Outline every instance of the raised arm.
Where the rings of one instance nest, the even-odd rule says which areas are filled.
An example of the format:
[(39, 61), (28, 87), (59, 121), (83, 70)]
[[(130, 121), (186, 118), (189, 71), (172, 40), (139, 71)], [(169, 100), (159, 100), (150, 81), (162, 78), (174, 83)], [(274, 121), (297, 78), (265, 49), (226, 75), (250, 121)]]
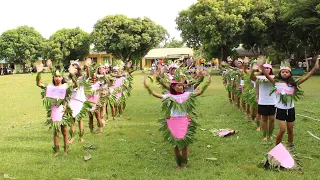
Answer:
[(205, 90), (207, 89), (211, 82), (211, 76), (209, 75), (208, 83), (207, 81), (206, 83), (202, 88), (200, 91), (196, 92), (193, 93), (197, 96), (198, 96), (204, 93)]
[(163, 97), (163, 95), (161, 94), (159, 94), (155, 92), (152, 90), (151, 89), (148, 85), (147, 83), (147, 79), (145, 77), (144, 81), (144, 85), (146, 89), (147, 89), (149, 93), (153, 95), (155, 97), (162, 99)]
[(36, 66), (37, 72), (36, 81), (36, 85), (41, 88), (44, 88), (45, 86), (41, 81), (41, 74), (43, 71), (43, 64), (40, 64)]
[(250, 78), (252, 81), (256, 81), (256, 79), (257, 79), (255, 74), (253, 73), (257, 70), (252, 69), (251, 71)]
[(272, 78), (271, 77), (268, 73), (267, 74), (264, 68), (262, 63), (260, 66), (260, 67), (263, 73), (269, 81), (273, 84), (275, 84), (275, 80)]
[(311, 71), (305, 76), (299, 80), (298, 79), (297, 85), (299, 85), (303, 83), (307, 80), (314, 74), (315, 74), (317, 70), (319, 67), (319, 58), (318, 58), (316, 63)]

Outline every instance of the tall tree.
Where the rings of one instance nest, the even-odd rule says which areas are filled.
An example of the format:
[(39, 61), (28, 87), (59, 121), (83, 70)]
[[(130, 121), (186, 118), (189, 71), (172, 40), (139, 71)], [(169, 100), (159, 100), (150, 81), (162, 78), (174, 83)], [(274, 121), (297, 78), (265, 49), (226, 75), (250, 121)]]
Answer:
[(171, 39), (164, 44), (164, 48), (179, 48), (184, 47), (184, 42), (182, 41), (177, 40), (174, 38)]
[(152, 48), (156, 47), (159, 43), (165, 39), (167, 32), (163, 27), (155, 23), (148, 18), (129, 18), (123, 15), (109, 15), (98, 21), (94, 26), (92, 34), (91, 33), (94, 46), (97, 51), (104, 51), (113, 54), (117, 58), (119, 58), (125, 61), (136, 58), (140, 58), (147, 54)]
[(248, 11), (249, 5), (249, 0), (198, 0), (198, 2), (187, 9), (180, 12), (176, 20), (178, 28), (181, 32), (182, 37), (189, 47), (197, 48), (203, 45), (212, 48), (212, 52), (219, 52), (220, 60), (226, 59), (228, 51), (230, 51), (233, 47), (237, 47), (240, 42), (242, 32), (245, 24), (245, 20), (242, 15)]
[(89, 54), (90, 44), (90, 35), (86, 32), (77, 27), (77, 28), (68, 29), (64, 28), (57, 31), (52, 35), (51, 35), (47, 44), (47, 54), (48, 58), (53, 59), (51, 60), (63, 61), (64, 65), (68, 66), (70, 62), (68, 61), (78, 59), (82, 59)]
[(18, 28), (6, 31), (0, 36), (0, 57), (8, 60), (9, 62), (23, 65), (34, 62), (36, 60), (40, 57), (42, 57), (43, 52), (45, 45), (45, 40), (38, 31), (36, 31), (33, 27), (23, 26), (18, 27)]
[(254, 54), (258, 55), (267, 46), (268, 46), (269, 41), (268, 43), (267, 33), (269, 26), (274, 24), (275, 20), (275, 9), (274, 5), (271, 0), (267, 0), (261, 1), (251, 0), (247, 10), (243, 15), (244, 21), (245, 19), (245, 24), (243, 32), (241, 36), (241, 42), (244, 46), (245, 49), (251, 50)]

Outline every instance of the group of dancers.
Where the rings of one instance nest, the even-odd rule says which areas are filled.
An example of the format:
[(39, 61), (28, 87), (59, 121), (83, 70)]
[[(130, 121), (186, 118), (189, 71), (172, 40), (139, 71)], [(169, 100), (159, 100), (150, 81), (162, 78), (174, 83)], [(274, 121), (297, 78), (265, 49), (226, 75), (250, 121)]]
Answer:
[[(279, 126), (279, 130), (276, 137), (276, 145), (282, 142), (282, 138), (287, 129), (288, 137), (288, 146), (293, 146), (293, 129), (296, 118), (294, 101), (298, 100), (303, 93), (303, 92), (299, 86), (313, 75), (319, 68), (319, 58), (310, 72), (304, 76), (298, 79), (294, 79), (291, 70), (290, 63), (286, 61), (281, 62), (280, 70), (278, 74), (275, 75), (270, 61), (266, 58), (261, 56), (257, 59), (253, 59), (249, 60), (248, 58), (240, 59), (240, 58), (234, 61), (230, 58), (228, 58), (227, 63), (222, 64), (224, 70), (222, 74), (224, 84), (228, 93), (228, 97), (231, 104), (235, 104), (239, 110), (244, 110), (246, 119), (252, 118), (253, 121), (257, 126), (258, 131), (262, 130), (263, 134), (263, 141), (273, 140), (274, 121), (277, 120)], [(259, 125), (262, 118), (262, 126)]]
[[(132, 83), (133, 79), (131, 73), (135, 70), (131, 68), (132, 64), (131, 60), (126, 66), (121, 60), (114, 61), (112, 67), (108, 63), (101, 65), (93, 65), (91, 59), (87, 59), (84, 66), (85, 70), (85, 75), (82, 74), (82, 69), (78, 61), (73, 61), (68, 70), (70, 75), (64, 76), (63, 66), (52, 67), (51, 61), (47, 61), (47, 65), (52, 73), (52, 84), (44, 84), (41, 80), (41, 75), (44, 71), (43, 64), (37, 65), (37, 72), (36, 83), (42, 90), (41, 95), (43, 99), (43, 103), (47, 112), (47, 124), (50, 124), (53, 131), (53, 138), (54, 144), (53, 149), (56, 156), (59, 152), (59, 132), (62, 132), (64, 143), (64, 154), (67, 155), (69, 144), (75, 142), (76, 123), (78, 123), (78, 132), (81, 143), (83, 141), (84, 131), (83, 118), (89, 113), (89, 126), (90, 132), (94, 132), (94, 116), (96, 117), (97, 123), (97, 133), (100, 134), (108, 119), (108, 106), (110, 106), (113, 120), (118, 116), (122, 117), (126, 105), (126, 101), (130, 95), (132, 88)], [(69, 132), (68, 127), (70, 127)]]

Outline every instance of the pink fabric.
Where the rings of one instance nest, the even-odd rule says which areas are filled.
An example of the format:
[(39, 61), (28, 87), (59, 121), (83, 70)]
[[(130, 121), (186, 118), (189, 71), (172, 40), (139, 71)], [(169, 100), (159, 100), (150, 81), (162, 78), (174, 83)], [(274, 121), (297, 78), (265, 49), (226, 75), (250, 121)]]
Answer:
[(120, 87), (123, 83), (123, 79), (125, 78), (122, 77), (117, 79), (116, 80), (114, 84), (115, 89), (116, 87)]
[(293, 158), (288, 151), (283, 145), (281, 142), (280, 144), (279, 144), (271, 150), (268, 154), (272, 156), (277, 160), (279, 161), (282, 167), (287, 168), (293, 168), (295, 164), (295, 163)]
[(294, 94), (294, 89), (295, 91), (294, 87), (290, 87), (285, 83), (275, 83), (275, 85), (277, 89), (276, 93), (279, 94), (286, 94), (290, 95)]
[(167, 119), (167, 124), (170, 131), (174, 138), (180, 139), (184, 138), (187, 133), (188, 127), (188, 126), (190, 123), (188, 117), (184, 116), (179, 116), (181, 117), (172, 117), (169, 119)]
[(48, 97), (56, 99), (64, 99), (66, 94), (66, 91), (67, 87), (63, 85), (60, 86), (48, 85), (46, 91), (46, 97)]
[(263, 67), (272, 69), (272, 65), (270, 64), (263, 64)]
[(89, 95), (88, 97), (88, 101), (92, 102), (96, 104), (98, 102), (99, 96), (100, 95), (92, 95), (94, 96)]
[(84, 103), (81, 101), (77, 100), (73, 98), (72, 98), (69, 103), (69, 105), (72, 111), (72, 116), (75, 117), (79, 114), (82, 108)]
[(181, 103), (185, 102), (189, 97), (190, 96), (190, 92), (185, 92), (185, 93), (177, 95), (168, 94), (168, 96), (174, 97), (173, 98), (177, 101), (175, 102)]
[[(256, 78), (261, 79), (267, 79), (266, 76), (262, 75), (258, 75), (260, 76), (256, 76)], [(270, 75), (271, 79), (272, 78), (276, 77), (274, 75)]]
[(122, 92), (120, 92), (116, 94), (118, 101), (122, 96)]
[(236, 132), (233, 130), (223, 130), (219, 132), (218, 133), (220, 137), (222, 137), (233, 134)]
[(91, 89), (94, 90), (98, 90), (100, 87), (100, 83), (98, 82), (94, 84), (91, 84)]
[(52, 106), (51, 111), (51, 117), (53, 122), (55, 122), (62, 121), (63, 113), (63, 105), (58, 106), (60, 107), (56, 106)]

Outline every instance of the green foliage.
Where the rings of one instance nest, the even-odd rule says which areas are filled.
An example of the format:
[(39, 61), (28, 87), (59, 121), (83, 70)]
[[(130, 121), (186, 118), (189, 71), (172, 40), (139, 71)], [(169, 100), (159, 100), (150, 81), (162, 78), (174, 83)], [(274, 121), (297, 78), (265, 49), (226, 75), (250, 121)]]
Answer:
[(148, 53), (152, 48), (157, 47), (158, 44), (165, 39), (167, 33), (165, 29), (161, 26), (155, 23), (148, 18), (129, 18), (123, 15), (109, 15), (98, 21), (94, 26), (92, 34), (92, 40), (96, 50), (111, 53), (116, 57), (124, 61), (127, 61), (132, 58), (142, 57)]
[(164, 48), (179, 48), (184, 47), (184, 45), (183, 41), (181, 41), (177, 40), (173, 38), (169, 40), (169, 41), (164, 44)]
[(198, 48), (202, 46), (209, 48), (214, 51), (220, 54), (222, 58), (226, 58), (228, 49), (231, 49), (238, 46), (241, 34), (243, 30), (245, 24), (245, 20), (242, 15), (248, 10), (249, 4), (248, 0), (243, 1), (235, 0), (226, 1), (220, 0), (199, 0), (197, 3), (191, 6), (186, 10), (181, 11), (177, 17), (176, 22), (181, 33), (183, 40), (186, 41), (189, 47)]
[(26, 26), (21, 26), (17, 28), (5, 31), (0, 37), (0, 58), (8, 59), (7, 60), (12, 63), (25, 64), (34, 62), (38, 58), (42, 57), (42, 55), (45, 45), (45, 40), (40, 33), (35, 30), (34, 28)]
[[(35, 86), (35, 75), (22, 75), (2, 76), (0, 82), (0, 102), (1, 115), (0, 120), (1, 134), (0, 138), (1, 172), (15, 178), (28, 180), (37, 179), (185, 179), (245, 179), (249, 180), (266, 179), (272, 180), (277, 179), (289, 180), (308, 179), (319, 179), (319, 141), (308, 134), (308, 130), (319, 136), (319, 122), (297, 116), (296, 125), (294, 129), (294, 141), (297, 153), (300, 155), (305, 173), (282, 171), (278, 172), (266, 171), (256, 165), (263, 159), (266, 153), (274, 147), (274, 141), (262, 142), (262, 133), (255, 131), (255, 126), (243, 119), (244, 115), (228, 103), (228, 95), (221, 82), (221, 77), (216, 76), (212, 77), (212, 82), (207, 91), (201, 96), (197, 97), (200, 103), (196, 105), (198, 113), (197, 123), (201, 124), (195, 135), (196, 140), (189, 148), (189, 169), (177, 171), (172, 146), (163, 141), (157, 120), (161, 117), (159, 110), (161, 100), (150, 97), (141, 83), (144, 79), (143, 74), (135, 72), (132, 96), (127, 101), (127, 106), (124, 112), (124, 117), (116, 121), (109, 121), (108, 125), (104, 127), (102, 135), (90, 133), (88, 125), (88, 116), (83, 118), (85, 143), (75, 142), (69, 147), (69, 156), (64, 156), (62, 151), (57, 158), (52, 157), (53, 134), (43, 123), (46, 114), (39, 96), (40, 89)], [(297, 114), (301, 114), (316, 118), (320, 116), (319, 107), (320, 103), (319, 87), (314, 85), (320, 83), (320, 77), (313, 77), (301, 85), (305, 92), (305, 96), (295, 104)], [(209, 130), (213, 128), (219, 129), (226, 128), (239, 130), (238, 134), (225, 138), (213, 137)], [(93, 145), (98, 148), (89, 151), (93, 158), (86, 162), (82, 159), (87, 152), (87, 147)], [(47, 73), (42, 78), (44, 83), (53, 81), (51, 74)], [(60, 148), (63, 148), (63, 136), (59, 132)], [(155, 83), (150, 85), (155, 91), (160, 92)], [(207, 161), (206, 158), (214, 158), (218, 159), (214, 161)], [(31, 173), (36, 169), (42, 169), (36, 173)], [(286, 142), (287, 135), (285, 133), (283, 141)], [(112, 117), (108, 106), (109, 118)], [(275, 133), (279, 125), (275, 124)], [(19, 163), (15, 163), (14, 159), (19, 159)]]
[(66, 64), (68, 65), (70, 60), (82, 59), (89, 54), (90, 44), (90, 37), (88, 33), (78, 28), (68, 29), (64, 28), (57, 31), (52, 35), (51, 35), (47, 44), (46, 52), (48, 58), (53, 60), (62, 61)]

